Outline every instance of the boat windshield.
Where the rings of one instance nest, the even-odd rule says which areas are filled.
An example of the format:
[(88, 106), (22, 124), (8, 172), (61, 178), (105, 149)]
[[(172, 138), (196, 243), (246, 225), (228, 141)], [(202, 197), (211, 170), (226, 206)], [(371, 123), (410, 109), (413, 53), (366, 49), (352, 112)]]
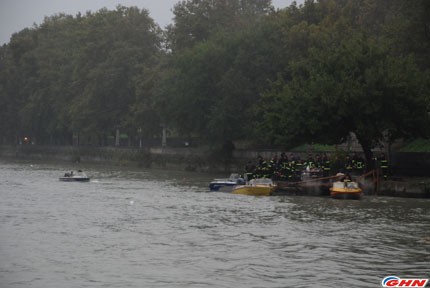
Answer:
[(229, 180), (236, 180), (241, 177), (240, 176), (238, 173), (237, 173), (232, 173), (231, 175), (230, 173)]
[(334, 182), (333, 184), (333, 188), (342, 188), (357, 189), (358, 187), (358, 183), (356, 182), (343, 182), (337, 181), (339, 182)]
[(271, 179), (267, 178), (257, 178), (259, 179), (254, 179), (250, 180), (249, 184), (252, 185), (273, 185), (273, 181)]
[(356, 182), (347, 182), (347, 188), (353, 189), (357, 189), (358, 187), (358, 183)]
[(78, 170), (76, 173), (75, 171), (73, 175), (76, 176), (83, 177), (87, 177), (85, 173), (86, 172), (81, 171), (83, 170)]

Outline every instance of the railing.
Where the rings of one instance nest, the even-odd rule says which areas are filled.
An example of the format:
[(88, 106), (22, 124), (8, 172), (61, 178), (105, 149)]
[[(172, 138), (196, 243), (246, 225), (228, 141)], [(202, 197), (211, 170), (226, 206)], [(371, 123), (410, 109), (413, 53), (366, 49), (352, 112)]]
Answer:
[[(311, 184), (311, 185), (315, 183), (319, 186), (325, 186), (327, 187), (332, 185), (333, 181), (328, 180), (339, 180), (345, 175), (336, 175), (334, 176), (325, 177), (319, 178), (315, 178), (304, 181), (292, 182), (285, 182), (281, 181), (277, 182), (278, 187), (282, 189), (283, 188), (303, 187)], [(359, 186), (365, 187), (369, 187), (369, 183), (373, 194), (377, 195), (379, 193), (380, 185), (380, 176), (381, 174), (379, 169), (375, 169), (357, 177), (355, 181), (361, 185)], [(366, 179), (370, 179), (370, 182), (366, 182)]]
[[(296, 187), (304, 185), (308, 185), (313, 183), (320, 182), (318, 186), (331, 186), (332, 182), (326, 180), (331, 180), (335, 179), (338, 180), (344, 175), (334, 175), (336, 176), (332, 176), (317, 178), (313, 178), (308, 180), (302, 181), (293, 182), (281, 181), (277, 181), (277, 183), (278, 187), (283, 188), (287, 188)], [(325, 185), (321, 184), (322, 181)]]
[(357, 178), (357, 182), (361, 184), (362, 185), (366, 184), (364, 183), (367, 178), (370, 178), (371, 179), (371, 183), (373, 187), (373, 193), (376, 195), (378, 195), (380, 187), (380, 170), (378, 169), (374, 169), (358, 177)]

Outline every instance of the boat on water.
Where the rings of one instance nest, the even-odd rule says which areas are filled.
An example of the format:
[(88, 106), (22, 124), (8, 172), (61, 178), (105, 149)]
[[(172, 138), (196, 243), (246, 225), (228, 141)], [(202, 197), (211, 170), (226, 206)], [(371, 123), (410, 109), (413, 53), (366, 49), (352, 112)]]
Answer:
[(78, 170), (77, 172), (72, 171), (70, 172), (66, 172), (63, 177), (60, 177), (59, 180), (65, 182), (86, 182), (90, 181), (90, 179), (82, 170)]
[(267, 178), (257, 178), (259, 179), (254, 179), (250, 180), (247, 184), (235, 186), (232, 191), (233, 194), (238, 194), (254, 196), (270, 196), (275, 191), (277, 186), (275, 185), (271, 179)]
[(322, 177), (322, 174), (323, 170), (319, 168), (311, 168), (307, 167), (302, 173), (301, 175), (301, 179), (302, 181), (306, 181)]
[(230, 178), (226, 178), (214, 179), (214, 180), (210, 182), (209, 187), (211, 191), (230, 192), (231, 192), (233, 188), (237, 185), (244, 185), (245, 181), (240, 175), (236, 173), (232, 173), (229, 177)]
[(363, 195), (363, 191), (362, 190), (359, 186), (357, 182), (352, 181), (348, 181), (344, 182), (342, 181), (338, 181), (333, 183), (333, 185), (330, 189), (330, 195), (332, 198), (339, 199), (353, 199), (357, 200), (361, 199)]

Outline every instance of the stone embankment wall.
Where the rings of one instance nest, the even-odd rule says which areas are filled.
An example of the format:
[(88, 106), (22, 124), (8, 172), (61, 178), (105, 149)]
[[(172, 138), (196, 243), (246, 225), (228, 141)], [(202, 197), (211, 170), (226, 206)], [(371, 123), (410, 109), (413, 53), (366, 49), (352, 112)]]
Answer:
[(430, 198), (430, 181), (421, 179), (420, 180), (416, 179), (404, 179), (400, 181), (389, 180), (381, 182), (379, 192), (375, 195), (382, 196), (400, 197), (413, 198)]
[(416, 152), (397, 152), (392, 154), (391, 161), (393, 169), (393, 174), (401, 175), (406, 176), (413, 176), (430, 177), (430, 153)]
[[(175, 148), (166, 147), (164, 148), (135, 148), (111, 147), (67, 146), (50, 146), (24, 145), (19, 145), (15, 146), (0, 146), (0, 157), (71, 161), (74, 162), (108, 162), (112, 164), (125, 165), (135, 165), (145, 167), (158, 167), (189, 170), (207, 172), (239, 172), (243, 171), (245, 166), (248, 161), (256, 162), (259, 155), (268, 160), (272, 158), (274, 154), (280, 155), (281, 151), (270, 150), (260, 151), (234, 150), (232, 159), (228, 159), (225, 155), (211, 151), (207, 148), (193, 148), (189, 147)], [(397, 152), (391, 154), (391, 158), (389, 162), (390, 169), (393, 175), (430, 177), (430, 153), (407, 153)], [(306, 153), (296, 153), (295, 154), (306, 158)]]
[(217, 172), (240, 171), (244, 169), (231, 161), (227, 161), (223, 157), (205, 149), (191, 148), (186, 147), (182, 148), (134, 148), (98, 147), (76, 146), (56, 146), (52, 147), (31, 145), (19, 145), (17, 146), (0, 146), (0, 157), (20, 159), (53, 160), (61, 161), (97, 163), (108, 163), (112, 165), (127, 166), (132, 166), (174, 169), (205, 172)]
[[(0, 146), (0, 157), (19, 159), (51, 160), (77, 162), (100, 163), (123, 166), (136, 166), (148, 168), (155, 168), (172, 169), (205, 172), (221, 172), (227, 174), (231, 172), (242, 172), (248, 161), (256, 161), (258, 154), (269, 160), (275, 154), (281, 155), (279, 151), (234, 151), (233, 159), (227, 159), (223, 156), (202, 148), (152, 148), (148, 149), (130, 148), (100, 147), (72, 146), (67, 147), (59, 146), (52, 147), (28, 145), (21, 145), (17, 146)], [(430, 198), (430, 180), (423, 178), (406, 178), (402, 176), (415, 176), (430, 177), (430, 153), (397, 153), (392, 155), (390, 165), (395, 177), (387, 181), (381, 181), (377, 195)], [(370, 192), (366, 194), (375, 194)]]

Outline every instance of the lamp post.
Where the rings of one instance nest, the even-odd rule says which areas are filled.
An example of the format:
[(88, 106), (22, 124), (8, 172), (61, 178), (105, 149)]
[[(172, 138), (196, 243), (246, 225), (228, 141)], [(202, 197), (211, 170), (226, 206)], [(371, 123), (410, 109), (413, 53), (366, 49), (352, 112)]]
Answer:
[(143, 147), (142, 146), (142, 128), (138, 128), (139, 142), (139, 148)]
[(162, 144), (161, 142), (162, 147), (166, 147), (167, 145), (166, 132), (166, 128), (164, 124), (161, 124), (162, 130)]
[(116, 147), (120, 146), (120, 131), (118, 126), (117, 125), (116, 130), (115, 145)]

